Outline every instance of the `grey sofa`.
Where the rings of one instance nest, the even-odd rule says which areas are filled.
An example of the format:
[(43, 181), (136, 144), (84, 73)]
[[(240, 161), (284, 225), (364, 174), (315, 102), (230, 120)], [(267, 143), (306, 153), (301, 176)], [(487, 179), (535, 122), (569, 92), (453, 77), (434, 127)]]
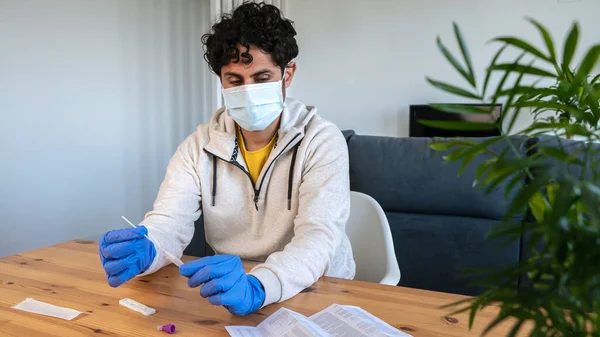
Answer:
[[(458, 177), (459, 163), (446, 164), (441, 157), (445, 154), (431, 150), (428, 145), (435, 140), (428, 138), (401, 138), (362, 136), (346, 130), (345, 135), (349, 148), (351, 189), (370, 195), (377, 200), (386, 213), (394, 240), (396, 254), (402, 274), (400, 285), (408, 287), (472, 295), (482, 292), (481, 288), (468, 286), (476, 278), (465, 276), (468, 268), (499, 268), (520, 259), (520, 243), (516, 242), (502, 249), (486, 240), (486, 234), (502, 220), (510, 202), (504, 196), (504, 185), (488, 195), (473, 187), (476, 167), (487, 157), (477, 157)], [(525, 154), (527, 139), (517, 139), (520, 151)], [(496, 143), (493, 149), (499, 152), (503, 150), (504, 144)]]
[[(474, 275), (467, 276), (469, 269), (486, 268), (499, 268), (528, 257), (523, 252), (523, 239), (501, 249), (494, 242), (487, 241), (486, 234), (501, 222), (513, 196), (505, 197), (503, 184), (487, 195), (472, 186), (476, 168), (487, 156), (477, 157), (458, 178), (459, 164), (446, 164), (441, 157), (445, 154), (432, 150), (427, 146), (434, 140), (427, 138), (395, 138), (357, 135), (352, 131), (343, 131), (349, 148), (351, 189), (371, 196), (378, 201), (386, 213), (393, 237), (396, 255), (402, 274), (399, 285), (409, 287), (469, 295), (476, 295), (482, 292), (482, 288), (470, 284), (478, 278)], [(204, 256), (214, 254), (204, 239), (203, 218), (196, 222), (196, 233), (185, 253), (189, 255)], [(513, 143), (522, 156), (540, 139), (513, 138)], [(500, 153), (506, 146), (503, 141), (494, 145), (492, 149)], [(515, 284), (519, 285), (522, 280), (514, 279)], [(523, 221), (521, 216), (514, 221)]]

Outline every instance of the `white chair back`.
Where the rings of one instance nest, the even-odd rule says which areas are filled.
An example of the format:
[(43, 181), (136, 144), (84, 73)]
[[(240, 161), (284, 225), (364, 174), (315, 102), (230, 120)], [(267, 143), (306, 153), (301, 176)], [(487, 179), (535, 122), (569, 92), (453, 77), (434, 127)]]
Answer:
[(351, 243), (356, 265), (356, 273), (355, 280), (371, 282), (395, 286), (399, 283), (401, 275), (399, 267), (397, 263), (390, 227), (384, 212), (379, 204), (371, 197), (365, 194), (351, 191), (351, 208), (349, 220), (347, 224), (346, 231)]

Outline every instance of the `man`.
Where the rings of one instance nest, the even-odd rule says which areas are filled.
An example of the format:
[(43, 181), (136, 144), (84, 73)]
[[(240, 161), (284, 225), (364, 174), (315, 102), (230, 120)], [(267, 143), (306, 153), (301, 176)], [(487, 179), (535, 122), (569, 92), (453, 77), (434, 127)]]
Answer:
[[(213, 115), (209, 124), (202, 125), (180, 145), (171, 160), (152, 211), (147, 214), (140, 227), (107, 232), (100, 242), (100, 255), (110, 285), (115, 287), (136, 276), (153, 273), (169, 263), (165, 255), (146, 238), (146, 233), (160, 248), (179, 257), (192, 238), (195, 222), (203, 211), (206, 239), (217, 255), (203, 258), (181, 265), (180, 272), (192, 287), (202, 286), (199, 293), (215, 305), (222, 305), (233, 314), (246, 315), (272, 303), (287, 300), (315, 282), (323, 275), (352, 279), (355, 271), (351, 248), (345, 229), (350, 205), (348, 155), (345, 140), (336, 126), (318, 116), (314, 107), (308, 107), (285, 95), (296, 71), (294, 59), (299, 53), (292, 22), (284, 18), (276, 7), (264, 4), (246, 3), (236, 9), (231, 16), (223, 16), (202, 39), (205, 49), (205, 58), (214, 73), (220, 78), (225, 105)], [(246, 275), (240, 259), (263, 261)]]

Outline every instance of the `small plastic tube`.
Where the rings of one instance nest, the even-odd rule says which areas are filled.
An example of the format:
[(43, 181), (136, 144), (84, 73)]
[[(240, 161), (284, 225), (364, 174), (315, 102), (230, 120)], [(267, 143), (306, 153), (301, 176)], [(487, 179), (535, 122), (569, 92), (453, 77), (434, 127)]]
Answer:
[(158, 326), (157, 329), (159, 331), (163, 331), (167, 333), (172, 334), (175, 332), (175, 325), (171, 324), (166, 324), (168, 325)]

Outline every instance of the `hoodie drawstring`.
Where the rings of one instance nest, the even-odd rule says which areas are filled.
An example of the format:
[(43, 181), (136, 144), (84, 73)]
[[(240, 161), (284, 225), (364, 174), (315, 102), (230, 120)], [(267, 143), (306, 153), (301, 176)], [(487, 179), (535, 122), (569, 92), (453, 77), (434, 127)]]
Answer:
[(216, 199), (217, 179), (217, 157), (213, 155), (213, 170), (212, 179), (213, 177), (212, 184), (212, 206), (214, 207), (216, 203)]
[[(291, 202), (292, 196), (293, 180), (294, 168), (300, 143), (299, 143), (294, 146), (291, 162), (290, 165), (288, 182), (287, 205), (287, 209), (291, 211)], [(216, 204), (217, 184), (217, 160), (221, 159), (214, 155), (212, 155), (213, 159), (212, 172), (212, 204), (213, 208)], [(238, 149), (237, 138), (231, 162), (229, 163), (234, 163), (238, 153)], [(256, 197), (259, 195), (255, 195), (255, 199)], [(254, 192), (257, 193), (257, 191)]]
[(288, 188), (288, 193), (287, 198), (288, 196), (288, 211), (291, 210), (291, 200), (292, 194), (293, 176), (294, 168), (297, 155), (298, 148), (300, 144), (299, 142), (294, 148), (292, 157), (289, 171)]

